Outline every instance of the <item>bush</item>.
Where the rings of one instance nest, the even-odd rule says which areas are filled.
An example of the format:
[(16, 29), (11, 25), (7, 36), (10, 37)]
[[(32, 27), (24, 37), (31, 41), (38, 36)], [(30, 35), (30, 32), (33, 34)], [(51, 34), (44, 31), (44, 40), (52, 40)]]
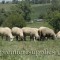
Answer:
[(12, 15), (8, 16), (7, 20), (4, 21), (2, 25), (2, 26), (6, 27), (5, 26), (12, 28), (13, 27), (21, 27), (21, 28), (27, 25), (26, 24), (26, 23), (22, 16), (23, 15), (15, 14), (10, 14)]
[(56, 32), (60, 30), (60, 1), (58, 0), (54, 0), (50, 1), (52, 2), (50, 7), (47, 12), (46, 19), (49, 24), (54, 28), (55, 32)]
[(5, 9), (1, 8), (3, 9), (0, 9), (0, 27), (3, 22), (3, 20), (4, 22), (6, 18), (7, 18)]
[(60, 30), (60, 13), (57, 11), (51, 13), (45, 18), (47, 18), (47, 22), (53, 27), (56, 32)]
[(1, 14), (0, 17), (0, 27), (1, 25), (5, 19), (5, 16)]
[(40, 19), (44, 19), (45, 15), (46, 14), (40, 14), (38, 18)]
[(16, 6), (11, 8), (12, 12), (20, 14), (22, 14), (23, 17), (25, 21), (30, 21), (31, 19), (31, 8), (30, 4), (29, 4), (26, 2), (22, 2), (20, 3), (16, 4), (18, 5), (14, 5)]

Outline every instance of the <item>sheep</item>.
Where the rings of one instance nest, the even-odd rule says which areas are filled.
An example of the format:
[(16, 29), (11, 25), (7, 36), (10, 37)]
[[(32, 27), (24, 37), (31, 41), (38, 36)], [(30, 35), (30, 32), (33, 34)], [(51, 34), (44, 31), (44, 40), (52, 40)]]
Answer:
[(13, 27), (12, 30), (12, 34), (17, 37), (16, 38), (18, 41), (18, 38), (19, 36), (22, 41), (23, 39), (24, 38), (22, 29), (18, 27)]
[(22, 28), (24, 36), (24, 40), (26, 41), (26, 36), (30, 36), (31, 28), (32, 27), (24, 27)]
[(60, 30), (56, 35), (57, 38), (60, 39)]
[(55, 39), (56, 37), (56, 36), (53, 30), (47, 27), (40, 27), (38, 31), (38, 33), (40, 37), (40, 39), (44, 39), (43, 40), (46, 38), (50, 38)]
[(38, 29), (36, 28), (27, 27), (23, 27), (22, 29), (24, 34), (24, 40), (26, 40), (26, 36), (30, 36), (30, 41), (31, 39), (35, 40), (35, 37), (37, 40), (39, 36), (38, 33)]
[(0, 27), (0, 37), (1, 35), (3, 39), (3, 36), (6, 36), (6, 41), (9, 37), (10, 41), (13, 41), (14, 36), (12, 35), (11, 30), (9, 27)]
[(37, 40), (39, 40), (38, 29), (39, 28), (31, 28), (30, 36), (32, 37), (35, 42), (35, 38)]

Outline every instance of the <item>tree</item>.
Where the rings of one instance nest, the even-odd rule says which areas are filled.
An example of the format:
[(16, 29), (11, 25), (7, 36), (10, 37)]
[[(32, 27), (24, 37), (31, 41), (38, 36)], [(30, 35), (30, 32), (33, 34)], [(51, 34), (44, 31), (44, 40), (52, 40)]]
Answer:
[(6, 17), (2, 14), (0, 16), (0, 27), (4, 21)]
[(59, 6), (60, 6), (58, 2), (57, 4), (58, 0), (52, 0), (52, 4), (47, 13), (46, 17), (46, 21), (54, 28), (55, 32), (59, 31), (60, 29), (60, 10)]
[(12, 27), (16, 27), (16, 26), (21, 28), (27, 25), (26, 24), (26, 23), (22, 16), (23, 15), (16, 14), (12, 14), (9, 16), (8, 17), (3, 23), (2, 26), (7, 27), (5, 26), (12, 28)]
[(45, 3), (43, 4), (47, 3), (50, 3), (50, 0), (32, 0), (32, 3), (37, 4), (42, 3), (40, 4)]
[(52, 0), (51, 3), (52, 3), (50, 8), (52, 12), (53, 11), (54, 13), (54, 11), (59, 10), (60, 10), (59, 7), (60, 7), (59, 4), (60, 1), (58, 0)]
[(6, 14), (6, 13), (5, 9), (1, 8), (3, 9), (0, 9), (0, 27), (1, 25), (5, 20), (7, 17), (5, 14)]
[(2, 4), (5, 4), (5, 0), (2, 0)]
[(60, 12), (57, 11), (53, 12), (53, 13), (48, 15), (47, 18), (47, 22), (54, 28), (55, 32), (58, 32), (60, 29)]
[(14, 4), (18, 3), (18, 0), (12, 0), (12, 3), (16, 3)]
[(38, 2), (38, 0), (32, 0), (32, 3), (37, 4)]
[(22, 2), (16, 5), (16, 6), (12, 8), (12, 12), (17, 13), (22, 15), (25, 21), (30, 21), (31, 19), (31, 15), (30, 17), (31, 11), (31, 7), (29, 3), (25, 2)]
[(29, 4), (24, 3), (24, 4), (21, 8), (23, 12), (23, 16), (26, 21), (30, 21), (31, 20), (30, 13), (31, 13), (30, 6)]

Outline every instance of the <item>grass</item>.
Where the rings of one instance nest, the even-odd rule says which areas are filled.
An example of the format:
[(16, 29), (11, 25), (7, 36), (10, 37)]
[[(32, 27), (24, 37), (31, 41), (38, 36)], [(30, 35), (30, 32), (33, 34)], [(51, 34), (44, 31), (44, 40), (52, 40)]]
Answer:
[(32, 8), (31, 18), (33, 19), (37, 19), (41, 14), (46, 14), (48, 9), (50, 5), (51, 4), (36, 4), (31, 6)]
[[(15, 38), (13, 42), (12, 40), (12, 42), (3, 40), (0, 38), (0, 60), (60, 60), (60, 39), (58, 40), (59, 39), (53, 40), (49, 39), (51, 40), (39, 41), (32, 41), (34, 40), (30, 41), (29, 37), (27, 40), (28, 41), (16, 41)], [(36, 23), (36, 22), (32, 24), (28, 24), (27, 26), (34, 27), (38, 27), (42, 25), (48, 26), (46, 25), (48, 25), (45, 21), (45, 25), (44, 22)], [(11, 52), (13, 53), (15, 51), (19, 51), (21, 53), (19, 54), (15, 53), (17, 54), (11, 54)], [(5, 53), (8, 52), (10, 53), (7, 54)], [(24, 55), (23, 53), (24, 50)], [(32, 53), (33, 52), (35, 53)], [(10, 51), (10, 52), (9, 52), (9, 51)]]
[(27, 23), (27, 26), (30, 27), (34, 27), (37, 28), (35, 27), (39, 28), (40, 26), (44, 26), (52, 28), (47, 22), (36, 22), (32, 23)]
[[(6, 51), (25, 51), (25, 53), (24, 54), (21, 54), (19, 55), (19, 54), (16, 54), (14, 55), (14, 54), (6, 54), (4, 53), (0, 56), (0, 60), (17, 60), (18, 59), (18, 60), (38, 60), (41, 59), (41, 60), (60, 60), (60, 53), (59, 53), (59, 55), (57, 53), (57, 51), (60, 52), (60, 40), (35, 41), (35, 42), (34, 41), (20, 41), (19, 43), (18, 41), (9, 42), (9, 41), (2, 41), (1, 39), (0, 41), (2, 41), (2, 49), (0, 48), (0, 50), (4, 51), (5, 53)], [(27, 53), (28, 51), (31, 52), (31, 51), (40, 51), (40, 54), (37, 52), (36, 54)], [(44, 52), (46, 49), (50, 53), (45, 54), (41, 52)], [(52, 52), (52, 51), (54, 51)], [(54, 54), (53, 53), (54, 52)], [(52, 53), (51, 52), (52, 52)]]

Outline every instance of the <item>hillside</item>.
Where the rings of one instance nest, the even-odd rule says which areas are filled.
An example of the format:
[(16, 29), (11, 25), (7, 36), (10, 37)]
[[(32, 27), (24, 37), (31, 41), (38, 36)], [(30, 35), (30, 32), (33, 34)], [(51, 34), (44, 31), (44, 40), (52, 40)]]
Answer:
[(36, 4), (31, 6), (32, 8), (32, 14), (31, 15), (32, 19), (36, 19), (40, 16), (38, 15), (45, 14), (46, 14), (47, 11), (50, 5), (51, 4)]
[[(48, 8), (50, 5), (51, 4), (33, 4), (35, 5), (31, 5), (31, 11), (32, 9), (31, 16), (32, 19), (37, 19), (38, 18), (40, 14), (45, 14), (47, 12)], [(11, 7), (11, 6), (15, 6), (17, 4), (0, 4), (0, 9), (4, 8), (5, 10), (9, 11)]]

